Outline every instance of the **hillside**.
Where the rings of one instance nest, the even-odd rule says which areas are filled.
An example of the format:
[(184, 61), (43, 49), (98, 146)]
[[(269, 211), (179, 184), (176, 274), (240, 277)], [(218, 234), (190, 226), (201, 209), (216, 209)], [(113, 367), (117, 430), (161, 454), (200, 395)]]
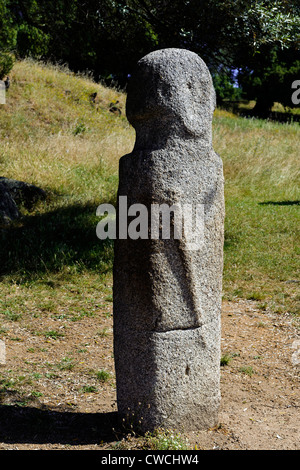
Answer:
[[(125, 94), (95, 83), (86, 75), (74, 75), (66, 69), (30, 61), (17, 62), (11, 74), (11, 86), (7, 94), (6, 105), (0, 105), (0, 175), (34, 184), (46, 191), (48, 197), (30, 210), (21, 207), (22, 217), (1, 231), (0, 337), (7, 345), (7, 366), (0, 368), (0, 413), (7, 417), (7, 405), (12, 405), (18, 423), (20, 408), (29, 419), (50, 420), (53, 426), (51, 410), (64, 425), (67, 411), (94, 427), (94, 413), (101, 411), (105, 424), (100, 434), (106, 448), (121, 436), (112, 434), (110, 420), (114, 420), (115, 396), (112, 345), (112, 274), (113, 248), (110, 242), (101, 243), (96, 236), (96, 208), (101, 202), (115, 202), (118, 178), (118, 159), (132, 150), (135, 133), (125, 118)], [(280, 374), (288, 394), (286, 404), (295, 406), (295, 368), (290, 360), (292, 343), (296, 339), (299, 326), (299, 200), (299, 124), (282, 124), (242, 118), (217, 108), (214, 115), (213, 130), (214, 147), (224, 161), (226, 212), (224, 258), (224, 354), (229, 354), (228, 366), (224, 367), (224, 390), (229, 392), (231, 382), (247, 391), (241, 400), (251, 401), (254, 388), (264, 384), (266, 397), (276, 401), (271, 393), (273, 373)], [(276, 325), (276, 344), (279, 349), (290, 340), (283, 355), (272, 372), (272, 345)], [(19, 441), (14, 441), (13, 434), (5, 440), (1, 432), (0, 447), (7, 448), (17, 443), (27, 446), (21, 430), (18, 434)], [(222, 433), (217, 445), (237, 445), (228, 430), (228, 442)], [(240, 375), (239, 369), (246, 365), (257, 373)], [(297, 418), (291, 415), (286, 440)], [(239, 403), (239, 398), (226, 396), (225, 403)], [(212, 445), (208, 435), (200, 437), (207, 447)], [(101, 446), (94, 434), (88, 444)], [(295, 437), (291, 438), (290, 448), (295, 448)], [(253, 356), (265, 359), (259, 365)], [(229, 412), (225, 410), (222, 415), (226, 421)], [(246, 446), (256, 444), (246, 439)], [(231, 429), (228, 420), (224, 429)], [(83, 437), (79, 444), (87, 444)], [(277, 334), (282, 325), (282, 336)], [(273, 422), (278, 418), (274, 411)]]

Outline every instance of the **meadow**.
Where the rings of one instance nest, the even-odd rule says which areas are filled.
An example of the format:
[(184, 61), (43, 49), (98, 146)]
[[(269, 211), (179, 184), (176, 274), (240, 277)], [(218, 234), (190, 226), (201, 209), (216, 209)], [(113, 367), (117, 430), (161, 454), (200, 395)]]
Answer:
[[(40, 336), (56, 340), (63, 331), (58, 329), (46, 329), (46, 318), (52, 317), (68, 324), (100, 314), (104, 319), (111, 318), (113, 247), (112, 241), (100, 241), (96, 236), (96, 210), (99, 204), (106, 202), (115, 203), (118, 180), (118, 161), (121, 156), (132, 151), (135, 135), (125, 116), (126, 95), (119, 90), (96, 84), (88, 74), (74, 75), (66, 67), (56, 66), (27, 60), (16, 63), (11, 74), (11, 86), (7, 93), (6, 105), (0, 105), (0, 175), (38, 185), (47, 192), (47, 198), (32, 209), (21, 208), (22, 217), (9, 226), (0, 228), (0, 339), (9, 340), (11, 325), (19, 324), (29, 337)], [(213, 146), (222, 158), (224, 166), (226, 212), (224, 254), (223, 300), (245, 299), (253, 302), (261, 311), (279, 315), (290, 314), (295, 327), (299, 327), (300, 203), (299, 123), (286, 124), (256, 119), (243, 118), (222, 109), (216, 109), (213, 121)], [(0, 397), (4, 400), (6, 391), (18, 390), (18, 401), (24, 390), (28, 391), (32, 385), (7, 370), (2, 376)], [(65, 365), (73, 362), (65, 356)], [(94, 101), (90, 96), (96, 92), (97, 96)], [(101, 335), (105, 338), (105, 327)]]
[[(101, 284), (103, 279), (110, 279), (113, 257), (112, 243), (98, 240), (95, 234), (97, 207), (101, 202), (115, 202), (118, 180), (118, 159), (133, 148), (135, 135), (125, 116), (125, 95), (119, 91), (94, 83), (88, 75), (76, 76), (66, 69), (24, 60), (16, 64), (11, 76), (12, 84), (7, 97), (7, 105), (0, 107), (0, 175), (36, 184), (48, 192), (48, 198), (29, 212), (24, 208), (22, 219), (6, 230), (1, 230), (1, 276), (2, 301), (18, 287), (34, 304), (38, 303), (40, 286), (55, 285), (55, 297), (60, 305), (60, 287), (70, 281), (82, 289)], [(299, 210), (300, 199), (299, 124), (283, 124), (255, 119), (242, 118), (223, 110), (216, 109), (213, 123), (213, 142), (215, 151), (222, 157), (224, 166), (226, 211), (224, 257), (224, 298), (240, 297), (259, 301), (262, 309), (269, 308), (278, 313), (284, 312), (299, 313)], [(22, 299), (18, 296), (13, 300), (15, 313), (22, 313)], [(118, 107), (122, 114), (109, 111), (112, 106)], [(96, 103), (92, 102), (90, 95), (97, 91)]]

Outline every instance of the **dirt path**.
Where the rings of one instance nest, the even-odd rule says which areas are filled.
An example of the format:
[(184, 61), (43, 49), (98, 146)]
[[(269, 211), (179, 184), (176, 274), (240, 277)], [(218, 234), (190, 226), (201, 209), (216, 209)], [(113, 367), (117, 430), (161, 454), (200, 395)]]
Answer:
[[(0, 366), (2, 386), (0, 393), (0, 450), (31, 449), (73, 449), (92, 450), (111, 449), (124, 435), (117, 433), (114, 373), (112, 350), (112, 318), (99, 310), (97, 317), (86, 317), (79, 321), (66, 323), (50, 316), (43, 319), (43, 331), (61, 331), (63, 335), (55, 338), (39, 335), (40, 319), (32, 320), (29, 327), (27, 321), (9, 323), (9, 332), (4, 338), (6, 345), (6, 366)], [(221, 387), (222, 399), (220, 413), (220, 424), (216, 429), (188, 434), (188, 439), (192, 447), (197, 449), (266, 450), (300, 450), (299, 413), (299, 391), (300, 343), (293, 317), (269, 314), (256, 308), (254, 302), (241, 300), (236, 302), (224, 302), (222, 316), (222, 354), (228, 362), (221, 367)], [(103, 380), (101, 370), (111, 374)], [(134, 449), (134, 439), (129, 448)]]
[(300, 402), (299, 397), (300, 341), (297, 345), (297, 334), (291, 317), (286, 317), (264, 313), (254, 307), (252, 302), (246, 301), (241, 301), (237, 303), (223, 303), (222, 330), (222, 355), (228, 354), (231, 358), (228, 364), (221, 367), (221, 389), (222, 397), (219, 428), (213, 431), (200, 433), (193, 437), (199, 448), (232, 449), (244, 450), (248, 449), (277, 450), (275, 449), (295, 450), (300, 448), (299, 410)]

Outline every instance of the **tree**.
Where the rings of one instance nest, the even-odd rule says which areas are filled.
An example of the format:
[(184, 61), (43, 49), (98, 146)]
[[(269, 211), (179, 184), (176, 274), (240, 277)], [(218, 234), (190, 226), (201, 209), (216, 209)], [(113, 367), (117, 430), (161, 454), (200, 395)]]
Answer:
[(127, 9), (122, 1), (102, 0), (59, 0), (55, 2), (48, 0), (41, 2), (34, 0), (10, 0), (9, 5), (10, 11), (17, 29), (16, 46), (19, 57), (33, 56), (32, 57), (67, 63), (72, 70), (78, 71), (89, 70), (93, 72), (96, 78), (104, 78), (110, 75), (118, 77), (118, 81), (126, 82), (127, 75), (138, 58), (155, 47), (155, 36), (151, 31), (151, 25), (144, 20), (139, 14)]
[(13, 19), (13, 27), (17, 30), (16, 45), (17, 51), (22, 58), (28, 55), (67, 63), (74, 70), (92, 70), (96, 79), (111, 77), (123, 86), (138, 59), (152, 50), (167, 47), (177, 47), (189, 49), (200, 55), (208, 65), (214, 78), (220, 76), (227, 84), (232, 70), (239, 69), (239, 81), (247, 95), (256, 98), (258, 109), (268, 109), (273, 99), (287, 101), (283, 89), (292, 77), (299, 72), (297, 57), (299, 53), (300, 9), (293, 0), (276, 0), (272, 2), (261, 0), (158, 0), (66, 0), (49, 1), (26, 0), (0, 0)]
[(293, 49), (282, 50), (278, 45), (271, 47), (262, 47), (260, 53), (251, 67), (243, 67), (239, 73), (239, 82), (249, 99), (257, 100), (254, 110), (254, 114), (263, 117), (267, 117), (275, 102), (279, 102), (286, 107), (295, 107), (291, 99), (292, 95), (292, 91), (291, 86), (294, 80), (300, 76), (300, 60), (295, 60), (295, 54)]
[(222, 67), (218, 73), (213, 72), (212, 75), (213, 82), (216, 94), (217, 105), (222, 104), (224, 100), (235, 101), (240, 101), (242, 98), (242, 92), (241, 88), (237, 86), (236, 80), (234, 76), (234, 71)]
[(238, 80), (249, 99), (256, 99), (256, 104), (254, 110), (255, 114), (264, 117), (268, 116), (275, 100), (289, 107), (295, 106), (291, 100), (291, 84), (300, 74), (300, 7), (288, 1), (276, 1), (269, 5), (262, 1), (257, 1), (254, 7), (247, 11), (244, 16), (245, 28), (253, 37), (252, 46), (239, 57), (240, 70), (238, 76)]
[[(189, 49), (197, 53), (204, 59), (211, 71), (220, 92), (220, 79), (224, 90), (229, 91), (231, 85), (229, 78), (232, 70), (239, 69), (238, 80), (247, 98), (257, 100), (255, 112), (260, 115), (266, 115), (276, 100), (291, 107), (291, 84), (299, 75), (299, 48), (300, 16), (299, 7), (291, 0), (276, 0), (272, 3), (261, 0), (227, 0), (223, 1), (213, 0), (157, 0), (154, 5), (151, 0), (121, 0), (117, 2), (107, 1), (103, 10), (100, 9), (103, 31), (106, 37), (105, 43), (107, 52), (117, 47), (119, 52), (111, 55), (116, 59), (116, 64), (108, 60), (106, 55), (104, 62), (109, 64), (110, 69), (118, 75), (126, 63), (129, 70), (135, 59), (151, 50), (166, 47), (181, 47)], [(123, 24), (138, 24), (142, 26), (138, 35), (136, 27), (126, 29)], [(141, 40), (146, 31), (152, 40), (147, 43)], [(127, 47), (120, 47), (121, 40)], [(137, 40), (140, 47), (136, 47)]]
[(129, 8), (134, 9), (151, 24), (158, 38), (159, 46), (186, 47), (198, 53), (206, 62), (210, 68), (221, 97), (220, 79), (224, 90), (229, 91), (230, 83), (228, 79), (233, 68), (239, 70), (238, 79), (245, 95), (250, 99), (256, 99), (255, 113), (263, 116), (267, 115), (276, 100), (287, 106), (293, 106), (291, 99), (291, 84), (300, 74), (299, 60), (300, 36), (300, 7), (291, 0), (276, 0), (272, 3), (261, 0), (194, 1), (172, 2), (163, 0), (156, 2), (154, 8), (149, 0), (132, 0), (125, 2)]
[(14, 62), (14, 58), (13, 51), (15, 47), (16, 43), (16, 35), (17, 31), (13, 23), (13, 21), (9, 7), (9, 2), (5, 0), (0, 0), (0, 79), (2, 79), (9, 73), (13, 66)]

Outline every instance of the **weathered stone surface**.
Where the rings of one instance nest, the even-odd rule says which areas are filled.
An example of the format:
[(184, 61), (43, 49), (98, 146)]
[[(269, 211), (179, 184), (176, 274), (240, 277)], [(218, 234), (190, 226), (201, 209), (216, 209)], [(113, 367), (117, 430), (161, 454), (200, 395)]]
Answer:
[(212, 117), (215, 106), (215, 95), (210, 74), (204, 62), (194, 53), (179, 49), (164, 49), (149, 54), (139, 61), (128, 88), (127, 117), (136, 130), (136, 142), (132, 153), (120, 159), (118, 196), (127, 196), (127, 205), (144, 204), (151, 211), (151, 204), (204, 204), (204, 243), (196, 250), (189, 250), (186, 239), (115, 239), (114, 286), (114, 352), (116, 372), (118, 409), (121, 416), (135, 416), (144, 430), (170, 426), (187, 429), (203, 429), (217, 424), (220, 397), (219, 380), (220, 358), (220, 322), (223, 250), (224, 200), (222, 161), (212, 148)]
[(17, 205), (24, 205), (27, 209), (31, 209), (36, 202), (41, 199), (46, 199), (46, 192), (37, 186), (20, 181), (3, 177), (0, 177), (0, 223), (9, 224), (13, 220), (17, 219), (20, 215)]
[(11, 195), (17, 204), (23, 204), (26, 208), (30, 209), (38, 200), (42, 200), (46, 198), (46, 194), (44, 190), (34, 185), (25, 182), (12, 179), (4, 177), (0, 177), (0, 184), (4, 186)]
[(16, 204), (10, 193), (7, 189), (5, 185), (3, 185), (0, 181), (0, 223), (4, 224), (8, 224), (13, 220), (18, 218), (19, 216), (19, 212)]

